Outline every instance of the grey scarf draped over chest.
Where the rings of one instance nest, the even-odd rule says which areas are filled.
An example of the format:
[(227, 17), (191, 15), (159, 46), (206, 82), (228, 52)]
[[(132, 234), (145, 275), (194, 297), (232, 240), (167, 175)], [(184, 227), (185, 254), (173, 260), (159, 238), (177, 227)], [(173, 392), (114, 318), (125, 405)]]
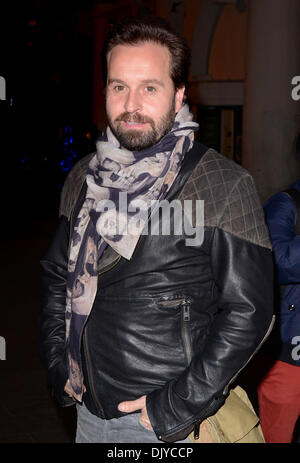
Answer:
[[(118, 254), (127, 259), (131, 259), (139, 238), (147, 221), (159, 203), (166, 195), (178, 173), (184, 156), (193, 146), (194, 132), (198, 128), (198, 124), (194, 122), (188, 106), (184, 105), (176, 116), (172, 130), (161, 139), (156, 145), (141, 151), (132, 152), (122, 148), (108, 127), (106, 133), (97, 143), (97, 152), (90, 161), (86, 177), (87, 189), (85, 200), (76, 220), (71, 240), (68, 267), (66, 307), (66, 347), (69, 381), (75, 399), (81, 402), (83, 391), (83, 379), (80, 352), (81, 340), (83, 329), (93, 305), (97, 290), (98, 274), (98, 263), (106, 246), (111, 246)], [(135, 217), (138, 209), (138, 219)]]

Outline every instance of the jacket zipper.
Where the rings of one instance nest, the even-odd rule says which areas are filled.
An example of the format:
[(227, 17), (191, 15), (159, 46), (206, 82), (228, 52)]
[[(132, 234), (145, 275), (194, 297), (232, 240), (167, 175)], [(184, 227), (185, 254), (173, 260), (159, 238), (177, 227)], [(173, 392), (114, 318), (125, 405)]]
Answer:
[(192, 357), (191, 341), (190, 341), (188, 325), (190, 321), (190, 308), (192, 300), (188, 296), (183, 299), (179, 300), (178, 299), (174, 300), (170, 300), (160, 301), (159, 304), (163, 307), (167, 307), (169, 308), (179, 306), (182, 310), (182, 316), (181, 331), (183, 343), (187, 359), (188, 364), (190, 364)]
[(102, 406), (98, 399), (94, 386), (93, 378), (90, 365), (90, 358), (88, 345), (86, 329), (85, 328), (83, 337), (84, 341), (84, 349), (86, 360), (88, 375), (89, 384), (91, 392), (93, 399), (97, 406), (104, 418), (104, 411)]
[[(181, 429), (186, 429), (190, 427), (189, 435), (193, 430), (194, 434), (194, 439), (198, 441), (200, 434), (200, 425), (202, 421), (203, 420), (199, 419), (195, 421), (192, 420), (188, 423), (181, 427)], [(206, 415), (211, 409), (214, 410), (214, 402), (213, 400), (202, 412), (202, 415), (204, 411), (205, 413)], [(174, 435), (174, 432), (170, 432), (163, 435), (160, 435), (159, 438), (161, 440), (165, 437), (172, 436), (173, 433)]]
[[(103, 407), (102, 406), (97, 396), (94, 385), (92, 373), (90, 357), (89, 352), (86, 327), (84, 327), (84, 332), (83, 336), (84, 342), (84, 350), (86, 359), (86, 363), (88, 375), (89, 384), (92, 396), (95, 403), (98, 408), (103, 416), (104, 417), (105, 416)], [(108, 267), (99, 273), (98, 276), (108, 271), (116, 265), (120, 261), (121, 257), (120, 254), (117, 259)]]
[(181, 304), (182, 310), (182, 335), (186, 353), (188, 364), (188, 365), (191, 363), (192, 357), (191, 340), (190, 342), (188, 323), (189, 325), (190, 319), (190, 312), (191, 300), (190, 298), (186, 298)]
[(275, 320), (275, 316), (273, 315), (269, 326), (267, 331), (262, 340), (251, 355), (248, 360), (233, 377), (228, 383), (224, 389), (223, 393), (224, 395), (227, 394), (229, 387), (235, 380), (243, 369), (244, 369), (251, 360), (255, 354), (259, 351), (261, 347), (264, 343), (268, 337), (273, 328), (273, 327)]
[[(194, 423), (193, 430), (193, 436), (195, 440), (198, 440), (200, 436), (200, 425), (203, 420), (199, 420), (199, 419)], [(204, 411), (206, 416), (210, 409), (212, 409), (213, 411), (215, 404), (214, 406), (214, 402), (211, 402), (206, 408)], [(208, 415), (211, 416), (211, 414)], [(214, 414), (217, 412), (213, 413)], [(203, 412), (202, 413), (203, 415)]]

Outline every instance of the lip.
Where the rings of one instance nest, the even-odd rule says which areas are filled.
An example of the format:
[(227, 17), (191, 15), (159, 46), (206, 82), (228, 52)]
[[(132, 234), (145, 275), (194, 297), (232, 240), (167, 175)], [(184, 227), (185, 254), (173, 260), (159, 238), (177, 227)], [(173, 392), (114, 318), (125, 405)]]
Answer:
[(146, 122), (140, 123), (136, 122), (132, 121), (134, 122), (129, 123), (126, 121), (122, 121), (122, 126), (127, 128), (130, 129), (135, 129), (144, 128), (149, 124)]

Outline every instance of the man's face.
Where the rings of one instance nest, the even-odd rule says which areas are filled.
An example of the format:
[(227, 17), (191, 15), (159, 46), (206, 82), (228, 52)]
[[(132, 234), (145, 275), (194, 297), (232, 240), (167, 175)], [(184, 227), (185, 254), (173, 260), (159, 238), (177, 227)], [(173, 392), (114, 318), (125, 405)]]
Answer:
[(136, 46), (120, 45), (114, 47), (108, 55), (107, 60), (108, 74), (106, 96), (106, 110), (110, 127), (122, 146), (130, 150), (140, 150), (152, 146), (160, 140), (172, 127), (176, 114), (180, 110), (184, 93), (184, 87), (175, 91), (173, 82), (170, 76), (170, 54), (167, 48), (153, 42), (148, 42)]

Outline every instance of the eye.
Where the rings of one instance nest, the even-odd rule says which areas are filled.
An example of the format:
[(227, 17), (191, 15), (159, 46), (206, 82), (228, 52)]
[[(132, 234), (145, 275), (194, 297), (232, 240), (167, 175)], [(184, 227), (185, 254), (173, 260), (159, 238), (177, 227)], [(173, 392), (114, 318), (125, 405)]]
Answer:
[(114, 84), (110, 86), (110, 88), (113, 92), (117, 93), (121, 93), (125, 91), (125, 85), (119, 84)]
[(114, 91), (118, 93), (119, 93), (125, 90), (125, 86), (121, 85), (115, 85), (113, 88)]
[(156, 88), (152, 86), (147, 86), (145, 89), (148, 94), (154, 94), (156, 92)]

